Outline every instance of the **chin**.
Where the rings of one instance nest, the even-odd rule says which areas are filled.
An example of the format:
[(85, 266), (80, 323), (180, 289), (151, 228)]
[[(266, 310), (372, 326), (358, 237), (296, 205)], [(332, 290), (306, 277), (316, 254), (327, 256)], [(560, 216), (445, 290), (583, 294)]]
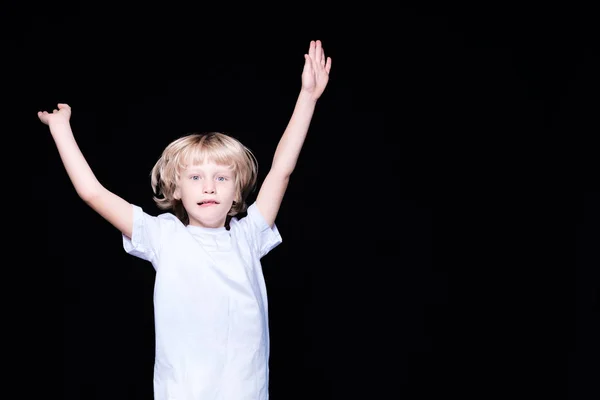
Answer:
[(218, 217), (208, 218), (204, 215), (205, 216), (194, 216), (193, 220), (199, 222), (197, 223), (201, 223), (202, 226), (211, 227), (219, 227), (224, 226), (226, 221), (227, 215)]

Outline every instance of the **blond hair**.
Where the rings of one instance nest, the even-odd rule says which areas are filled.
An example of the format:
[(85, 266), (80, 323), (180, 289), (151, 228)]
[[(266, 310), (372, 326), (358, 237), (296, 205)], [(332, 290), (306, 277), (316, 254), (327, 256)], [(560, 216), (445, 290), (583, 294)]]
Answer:
[(196, 165), (206, 161), (228, 166), (234, 169), (236, 191), (234, 203), (228, 214), (230, 217), (247, 210), (246, 198), (254, 190), (256, 185), (258, 164), (254, 154), (236, 138), (220, 132), (208, 132), (206, 133), (194, 133), (179, 138), (170, 143), (164, 150), (161, 156), (152, 169), (151, 174), (151, 184), (154, 194), (153, 198), (158, 208), (165, 210), (172, 209), (177, 218), (186, 225), (190, 222), (182, 202), (174, 197), (181, 171), (189, 165)]

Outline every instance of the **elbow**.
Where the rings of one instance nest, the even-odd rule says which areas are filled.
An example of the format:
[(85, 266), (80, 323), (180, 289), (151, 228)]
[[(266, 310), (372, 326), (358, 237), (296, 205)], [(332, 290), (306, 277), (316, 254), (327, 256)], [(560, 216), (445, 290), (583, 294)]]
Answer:
[(283, 182), (289, 182), (290, 177), (293, 171), (294, 170), (290, 170), (282, 168), (272, 168), (269, 173), (269, 175), (273, 178)]
[(91, 205), (98, 201), (98, 200), (101, 196), (102, 192), (102, 188), (94, 188), (96, 189), (81, 190), (77, 192), (79, 196), (86, 204)]
[(294, 170), (295, 165), (290, 165), (282, 163), (274, 163), (271, 167), (269, 174), (283, 180), (289, 180), (289, 179), (292, 174)]

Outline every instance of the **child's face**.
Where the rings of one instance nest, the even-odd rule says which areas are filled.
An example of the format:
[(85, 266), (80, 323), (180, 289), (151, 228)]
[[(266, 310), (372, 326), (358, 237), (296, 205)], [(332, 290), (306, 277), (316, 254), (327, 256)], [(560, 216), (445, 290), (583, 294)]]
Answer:
[(234, 200), (236, 192), (234, 171), (230, 167), (210, 162), (189, 166), (181, 172), (174, 198), (181, 200), (188, 214), (190, 225), (211, 228), (223, 227)]

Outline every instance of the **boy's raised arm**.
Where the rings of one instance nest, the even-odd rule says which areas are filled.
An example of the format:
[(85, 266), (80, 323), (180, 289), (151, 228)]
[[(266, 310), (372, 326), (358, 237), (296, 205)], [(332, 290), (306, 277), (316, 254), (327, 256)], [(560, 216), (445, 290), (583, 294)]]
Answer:
[(78, 195), (91, 207), (126, 236), (131, 238), (133, 222), (133, 210), (132, 205), (120, 197), (109, 191), (98, 181), (79, 148), (74, 137), (70, 124), (71, 109), (67, 104), (59, 103), (58, 108), (51, 113), (44, 111), (38, 112), (38, 117), (44, 124), (48, 125), (66, 171)]
[(302, 74), (302, 86), (291, 118), (277, 146), (271, 167), (258, 193), (256, 202), (259, 210), (269, 225), (273, 225), (280, 208), (281, 203), (288, 185), (290, 176), (295, 168), (300, 152), (305, 140), (317, 101), (323, 92), (328, 82), (331, 65), (331, 58), (325, 56), (321, 41), (310, 41), (309, 52), (305, 56), (305, 62)]

